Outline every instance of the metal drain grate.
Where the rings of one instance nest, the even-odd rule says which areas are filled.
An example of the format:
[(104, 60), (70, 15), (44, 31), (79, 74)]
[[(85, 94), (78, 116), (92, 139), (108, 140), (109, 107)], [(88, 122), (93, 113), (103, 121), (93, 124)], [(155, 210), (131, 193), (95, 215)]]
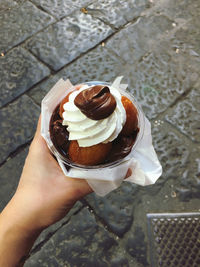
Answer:
[(200, 267), (200, 213), (174, 213), (172, 214), (147, 214), (148, 224), (148, 231), (150, 243), (151, 265), (153, 267)]

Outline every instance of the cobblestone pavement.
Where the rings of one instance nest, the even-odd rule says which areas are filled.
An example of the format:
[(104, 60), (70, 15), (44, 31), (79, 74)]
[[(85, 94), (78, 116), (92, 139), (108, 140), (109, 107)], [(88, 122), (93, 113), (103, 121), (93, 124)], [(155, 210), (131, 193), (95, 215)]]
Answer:
[(199, 201), (200, 197), (200, 80), (199, 76), (200, 68), (200, 0), (109, 0), (105, 1), (83, 0), (30, 0), (0, 0), (0, 7), (0, 144), (0, 211), (6, 205), (16, 188), (29, 145), (32, 139), (40, 110), (40, 102), (43, 97), (60, 77), (68, 78), (74, 83), (92, 80), (112, 81), (117, 75), (124, 75), (124, 81), (129, 84), (129, 89), (141, 104), (146, 115), (152, 123), (153, 142), (164, 170), (162, 176), (154, 186), (142, 187), (125, 182), (119, 188), (102, 199), (93, 194), (79, 202), (63, 220), (46, 230), (38, 239), (25, 265), (26, 267), (37, 266), (93, 266), (121, 266), (146, 267), (150, 266), (149, 240), (147, 235), (146, 214), (154, 212), (185, 212), (200, 211)]

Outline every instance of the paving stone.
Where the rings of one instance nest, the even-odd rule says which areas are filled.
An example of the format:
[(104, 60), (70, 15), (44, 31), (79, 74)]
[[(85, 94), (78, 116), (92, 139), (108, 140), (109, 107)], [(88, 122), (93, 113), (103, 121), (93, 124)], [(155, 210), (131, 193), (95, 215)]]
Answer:
[(54, 21), (54, 19), (50, 16), (38, 9), (31, 3), (28, 1), (23, 4), (17, 6), (9, 11), (0, 13), (0, 25), (1, 23), (0, 32), (0, 37), (1, 41), (0, 46), (0, 52), (5, 52), (9, 49), (17, 45), (22, 42), (26, 39), (34, 34)]
[(53, 16), (58, 17), (56, 18), (61, 18), (70, 14), (76, 10), (86, 6), (90, 3), (91, 3), (91, 0), (73, 0), (73, 2), (69, 0), (56, 0), (58, 1), (52, 0), (33, 0), (31, 1), (49, 13)]
[(199, 35), (200, 37), (199, 22), (200, 2), (197, 0), (192, 1), (176, 1), (176, 3), (170, 1), (171, 7), (168, 3), (168, 8), (165, 8), (166, 5), (162, 6), (161, 11), (158, 12), (168, 14), (170, 16), (175, 18), (175, 23), (173, 23), (174, 30), (172, 35), (168, 37), (168, 42), (167, 46), (172, 47), (177, 53), (181, 54), (182, 57), (186, 57), (190, 58), (193, 62), (194, 67), (198, 70), (200, 65), (200, 48), (199, 44), (200, 40)]
[(25, 143), (32, 138), (35, 131), (36, 126), (40, 111), (39, 107), (33, 103), (33, 102), (28, 96), (23, 96), (11, 104), (1, 109), (0, 110), (0, 130), (1, 128), (0, 144), (1, 148), (0, 153), (0, 163), (8, 157), (10, 153), (16, 150), (20, 146)]
[(63, 71), (66, 77), (69, 77), (71, 81), (75, 84), (82, 82), (89, 81), (102, 81), (111, 82), (120, 74), (121, 70), (124, 66), (123, 61), (117, 56), (116, 55), (109, 52), (106, 47), (99, 45), (99, 46), (81, 57), (65, 68)]
[(65, 217), (58, 222), (52, 225), (43, 231), (38, 238), (34, 244), (34, 245), (30, 253), (30, 255), (32, 255), (36, 253), (42, 245), (43, 243), (47, 242), (50, 238), (52, 236), (65, 224), (68, 222), (73, 215), (79, 212), (79, 210), (84, 206), (80, 203), (82, 202), (77, 201), (75, 205), (73, 207), (67, 214)]
[(48, 79), (42, 82), (37, 85), (32, 89), (28, 92), (27, 91), (28, 96), (30, 96), (34, 101), (35, 102), (39, 105), (41, 105), (41, 102), (44, 97), (61, 77), (62, 79), (63, 77), (62, 73), (59, 72), (59, 73), (55, 75), (51, 75)]
[(17, 5), (17, 3), (15, 1), (11, 0), (1, 0), (0, 5), (0, 12), (5, 12), (11, 8)]
[[(32, 89), (28, 94), (39, 104), (43, 93), (45, 94), (60, 77), (69, 77), (73, 83), (97, 78), (110, 81), (115, 77), (115, 73), (123, 74), (129, 85), (129, 89), (141, 103), (146, 114), (152, 121), (153, 142), (163, 167), (163, 175), (154, 185), (146, 187), (137, 186), (124, 182), (121, 187), (104, 198), (99, 198), (93, 195), (86, 198), (96, 217), (104, 227), (100, 226), (95, 220), (93, 214), (84, 209), (73, 217), (68, 223), (65, 219), (58, 224), (47, 230), (36, 245), (44, 241), (44, 246), (27, 261), (26, 266), (118, 266), (150, 267), (149, 253), (146, 229), (146, 213), (151, 212), (184, 212), (199, 211), (200, 187), (200, 164), (198, 136), (198, 125), (191, 121), (192, 116), (200, 116), (197, 107), (199, 103), (197, 95), (199, 88), (195, 84), (199, 75), (199, 8), (200, 4), (199, 0), (177, 1), (169, 0), (158, 1), (154, 0), (155, 8), (143, 13), (140, 19), (121, 30), (106, 42), (104, 47), (98, 48), (95, 53), (90, 52), (80, 57), (56, 75)], [(11, 130), (16, 130), (22, 144), (28, 140), (28, 134), (20, 133), (17, 121), (22, 118), (26, 122), (31, 120), (35, 109), (39, 112), (39, 108), (31, 102), (27, 102), (28, 97), (24, 96), (5, 108), (0, 111), (1, 128), (3, 133), (0, 138), (0, 146), (5, 145), (9, 148), (17, 141), (12, 141)], [(22, 166), (23, 154), (18, 154), (13, 158), (8, 160), (0, 169), (0, 175), (3, 187), (0, 191), (1, 206), (5, 205), (16, 184), (15, 175), (18, 165)], [(129, 22), (128, 13), (118, 12), (118, 8), (113, 4), (110, 16), (113, 26), (117, 28), (124, 20)], [(25, 116), (21, 110), (18, 114), (12, 106), (16, 102), (21, 109), (23, 102), (32, 107), (29, 114)], [(63, 49), (63, 43), (68, 37), (64, 36), (58, 45), (49, 39), (53, 43), (52, 50), (57, 50), (54, 54)], [(13, 127), (7, 129), (6, 114), (10, 111)], [(118, 57), (109, 59), (108, 49), (121, 57), (122, 64)], [(43, 61), (46, 41), (44, 39), (43, 50), (36, 53)], [(29, 1), (17, 0), (20, 5), (31, 5)], [(73, 42), (73, 29), (70, 36), (72, 41), (66, 44), (71, 47)], [(12, 185), (6, 185), (6, 179), (12, 179)], [(79, 51), (80, 37), (74, 50)], [(91, 15), (97, 18), (100, 14), (96, 11)], [(58, 66), (63, 66), (71, 61), (65, 61)], [(95, 65), (96, 60), (100, 60), (99, 66)], [(48, 236), (57, 231), (48, 241)], [(51, 50), (47, 50), (47, 55), (51, 56)], [(58, 62), (62, 57), (61, 51), (58, 57)], [(117, 13), (119, 18), (114, 23)], [(66, 12), (72, 8), (74, 1), (69, 8)], [(102, 15), (102, 19), (106, 20), (106, 16)], [(50, 28), (49, 35), (53, 34)], [(57, 59), (50, 64), (54, 65)], [(186, 121), (187, 115), (190, 122)], [(7, 148), (2, 154), (7, 153)], [(105, 228), (114, 233), (109, 233)], [(14, 6), (11, 10), (17, 10)], [(62, 32), (56, 33), (62, 36)], [(188, 135), (189, 129), (192, 135)], [(168, 122), (163, 119), (169, 118)], [(85, 63), (87, 68), (83, 69)], [(104, 14), (108, 12), (104, 9)], [(12, 169), (15, 164), (17, 167)]]
[(164, 14), (178, 21), (181, 21), (190, 19), (194, 17), (199, 17), (200, 7), (200, 2), (197, 0), (189, 0), (185, 1), (179, 0), (176, 1), (170, 0), (168, 1), (160, 1), (160, 4), (158, 1), (158, 7), (157, 12)]
[(163, 172), (162, 177), (157, 180), (156, 186), (153, 186), (154, 188), (162, 186), (168, 179), (174, 179), (177, 183), (177, 177), (180, 177), (184, 170), (189, 167), (190, 155), (191, 151), (188, 149), (190, 145), (189, 141), (185, 140), (183, 141), (180, 135), (175, 132), (171, 126), (167, 123), (162, 120), (157, 120), (152, 123), (152, 127), (153, 143), (158, 156), (163, 168)]
[(168, 179), (162, 186), (159, 191), (154, 191), (154, 194), (150, 193), (152, 186), (142, 187), (138, 191), (133, 200), (132, 204), (135, 206), (133, 215), (134, 219), (133, 223), (130, 230), (123, 239), (123, 241), (126, 245), (126, 250), (130, 255), (134, 261), (129, 260), (131, 266), (149, 267), (153, 265), (150, 264), (150, 248), (149, 239), (147, 233), (147, 213), (167, 213), (174, 212), (178, 213), (183, 212), (194, 212), (199, 210), (199, 199), (189, 197), (186, 204), (180, 197), (180, 193), (176, 191), (175, 185), (174, 184), (179, 177), (174, 178), (176, 179)]
[(166, 116), (166, 120), (171, 123), (176, 127), (183, 133), (185, 134), (192, 140), (200, 143), (200, 109), (199, 111), (200, 103), (200, 95), (199, 90), (192, 90), (185, 98), (183, 101), (179, 101), (174, 107)]
[(199, 21), (200, 20), (194, 17), (192, 20), (190, 20), (176, 31), (169, 41), (171, 45), (178, 53), (182, 53), (183, 57), (185, 54), (189, 56), (194, 60), (198, 62), (198, 69), (200, 65), (200, 48), (199, 44), (200, 40), (200, 30), (198, 26)]
[(112, 252), (110, 251), (116, 246), (116, 242), (105, 229), (97, 224), (93, 216), (89, 212), (86, 208), (80, 212), (72, 217), (68, 224), (64, 225), (44, 246), (40, 251), (27, 260), (25, 266), (70, 266), (81, 266), (79, 267), (97, 266), (99, 267), (108, 266), (108, 262)]
[(143, 56), (147, 52), (152, 50), (163, 37), (166, 32), (172, 29), (172, 25), (173, 21), (162, 15), (157, 15), (159, 16), (143, 17), (138, 19), (135, 23), (128, 26), (114, 35), (114, 37), (109, 40), (106, 44), (110, 49), (115, 51), (115, 53), (121, 57), (127, 62), (133, 64)]
[(123, 240), (126, 244), (126, 249), (136, 263), (129, 266), (150, 266), (150, 256), (146, 226), (146, 213), (175, 212), (190, 212), (199, 210), (200, 186), (200, 163), (199, 152), (200, 146), (193, 145), (187, 137), (184, 137), (177, 131), (167, 123), (162, 120), (152, 121), (153, 143), (163, 167), (163, 174), (154, 185), (143, 187), (139, 186), (137, 191), (132, 199), (131, 204), (133, 208), (133, 222), (129, 231), (124, 237)]
[(138, 263), (143, 264), (141, 265), (146, 267), (151, 265), (147, 262), (147, 244), (145, 241), (145, 235), (143, 231), (142, 227), (137, 226), (135, 229), (134, 233), (131, 233), (131, 235), (128, 239), (127, 241), (126, 248), (128, 252), (132, 257), (136, 259)]
[[(190, 166), (189, 168), (186, 168), (181, 177), (180, 184), (178, 184), (175, 188), (177, 194), (180, 200), (186, 202), (190, 201), (192, 199), (200, 199), (200, 155), (199, 157), (200, 146), (198, 146), (197, 149), (196, 153), (194, 153), (194, 154), (191, 161)], [(198, 207), (198, 206), (199, 205), (195, 206)]]
[(16, 0), (14, 1), (18, 3), (16, 4), (22, 4), (29, 1), (30, 0)]
[(18, 96), (27, 90), (36, 83), (45, 77), (50, 74), (49, 69), (42, 64), (36, 60), (37, 59), (24, 49), (19, 47), (20, 48), (15, 48), (2, 57), (0, 57), (0, 77), (1, 75), (0, 86), (1, 89), (0, 94), (0, 107), (4, 105)]
[(55, 70), (57, 70), (72, 61), (82, 53), (93, 47), (110, 35), (112, 32), (111, 28), (99, 20), (91, 18), (91, 15), (82, 13), (77, 11), (74, 15), (62, 20), (55, 24), (50, 26), (44, 31), (39, 33), (27, 42), (27, 48), (31, 50), (35, 55), (48, 64)]
[(179, 55), (174, 52), (171, 54), (166, 51), (161, 49), (158, 47), (154, 52), (144, 56), (142, 60), (138, 63), (125, 68), (121, 73), (125, 75), (125, 80), (129, 85), (129, 90), (136, 98), (142, 107), (145, 113), (148, 118), (155, 118), (159, 114), (166, 110), (176, 99), (194, 85), (198, 77), (197, 70), (192, 70), (192, 63), (189, 64), (190, 60)]
[(132, 200), (134, 196), (138, 189), (137, 186), (130, 183), (124, 182), (118, 189), (110, 193), (103, 198), (98, 196), (94, 194), (90, 194), (86, 199), (91, 207), (93, 208), (95, 212), (106, 224), (111, 231), (121, 237), (128, 231), (132, 223), (133, 219), (133, 209)]
[(124, 245), (123, 239), (121, 239), (118, 237), (117, 237), (114, 239), (118, 242), (118, 246), (112, 248), (112, 252), (109, 257), (107, 266), (113, 267), (117, 266), (122, 267), (132, 266), (136, 266), (137, 265), (132, 265), (132, 259), (129, 255), (127, 251), (125, 246)]
[(67, 79), (68, 77), (73, 84), (77, 84), (83, 82), (95, 80), (111, 82), (120, 74), (121, 70), (123, 64), (117, 56), (113, 55), (104, 47), (101, 46), (101, 45), (79, 58), (71, 64), (60, 71), (55, 75), (50, 76), (47, 80), (39, 84), (27, 93), (32, 98), (33, 98), (36, 103), (40, 104), (42, 99), (46, 94), (59, 79), (62, 78)]
[(115, 28), (117, 28), (138, 17), (144, 9), (150, 7), (150, 2), (147, 0), (136, 0), (138, 1), (132, 0), (127, 1), (117, 0), (113, 0), (109, 1), (103, 0), (105, 1), (97, 1), (91, 5), (89, 5), (87, 9), (89, 14), (102, 20), (111, 25)]
[(128, 260), (125, 258), (117, 258), (119, 259), (115, 259), (111, 262), (110, 266), (112, 267), (121, 266), (119, 267), (124, 267), (129, 266)]
[(1, 183), (0, 192), (0, 213), (12, 197), (14, 193), (16, 190), (19, 179), (20, 178), (25, 159), (26, 155), (27, 155), (28, 149), (25, 149), (19, 153), (14, 157), (9, 159), (5, 164), (0, 167), (0, 185)]
[(159, 192), (164, 185), (170, 181), (171, 185), (172, 196), (176, 196), (182, 201), (186, 201), (189, 199), (200, 198), (199, 190), (200, 180), (200, 167), (199, 163), (200, 161), (199, 156), (200, 146), (195, 144), (191, 143), (188, 138), (184, 137), (176, 131), (167, 123), (161, 120), (159, 120), (152, 123), (153, 142), (159, 158), (161, 163), (163, 167), (163, 172), (162, 177), (159, 178), (155, 185), (150, 186), (144, 190), (146, 194), (154, 195)]

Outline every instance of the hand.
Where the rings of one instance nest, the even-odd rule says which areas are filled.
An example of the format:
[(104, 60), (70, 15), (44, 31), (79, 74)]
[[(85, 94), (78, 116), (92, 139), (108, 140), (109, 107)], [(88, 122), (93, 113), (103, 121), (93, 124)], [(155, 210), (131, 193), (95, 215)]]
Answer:
[[(41, 119), (39, 119), (37, 130), (29, 151), (24, 167), (22, 175), (15, 195), (12, 201), (20, 210), (19, 212), (26, 226), (30, 225), (35, 228), (45, 228), (63, 218), (72, 207), (77, 200), (92, 192), (92, 190), (89, 186), (86, 180), (74, 178), (66, 177), (63, 173), (60, 167), (49, 150), (44, 139), (40, 136)], [(126, 176), (127, 177), (131, 175), (131, 171), (129, 169)]]
[[(72, 207), (77, 200), (92, 192), (92, 190), (87, 183), (86, 180), (67, 177), (64, 175), (61, 169), (49, 150), (44, 139), (40, 136), (41, 119), (39, 119), (37, 130), (29, 151), (16, 193), (0, 215), (0, 266), (8, 267), (15, 266), (22, 266), (27, 255), (36, 239), (43, 229), (63, 218)], [(126, 176), (127, 177), (131, 175), (131, 171), (129, 169)]]
[(78, 199), (92, 192), (92, 190), (87, 183), (86, 180), (69, 178), (64, 175), (60, 167), (49, 150), (44, 139), (40, 136), (41, 119), (39, 119), (37, 130), (29, 151), (22, 174), (16, 193), (13, 200), (21, 209), (20, 214), (27, 222), (31, 220), (31, 225), (37, 228), (44, 228), (54, 223), (64, 217)]
[(0, 215), (0, 266), (8, 267), (15, 266), (22, 266), (25, 259), (24, 257), (28, 254), (34, 242), (43, 229), (63, 218), (72, 207), (76, 201), (92, 191), (86, 181), (81, 179), (73, 179), (65, 176), (59, 166), (57, 162), (51, 154), (44, 139), (40, 136), (41, 119), (39, 119), (37, 130), (29, 151), (16, 193)]

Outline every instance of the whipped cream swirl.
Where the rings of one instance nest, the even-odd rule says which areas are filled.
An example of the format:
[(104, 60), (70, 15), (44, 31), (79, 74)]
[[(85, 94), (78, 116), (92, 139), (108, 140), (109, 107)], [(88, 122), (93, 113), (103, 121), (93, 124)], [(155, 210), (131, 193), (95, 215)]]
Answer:
[(77, 140), (80, 147), (87, 147), (101, 143), (107, 143), (112, 141), (118, 136), (122, 129), (126, 121), (126, 112), (121, 101), (121, 95), (119, 91), (113, 87), (109, 85), (110, 93), (114, 96), (116, 103), (116, 107), (112, 114), (106, 118), (99, 120), (93, 120), (87, 117), (80, 110), (74, 103), (74, 100), (79, 93), (90, 87), (87, 85), (83, 85), (80, 89), (75, 91), (70, 94), (68, 102), (64, 104), (63, 109), (64, 107), (63, 118), (63, 125), (67, 126), (67, 129), (69, 133), (69, 140)]

